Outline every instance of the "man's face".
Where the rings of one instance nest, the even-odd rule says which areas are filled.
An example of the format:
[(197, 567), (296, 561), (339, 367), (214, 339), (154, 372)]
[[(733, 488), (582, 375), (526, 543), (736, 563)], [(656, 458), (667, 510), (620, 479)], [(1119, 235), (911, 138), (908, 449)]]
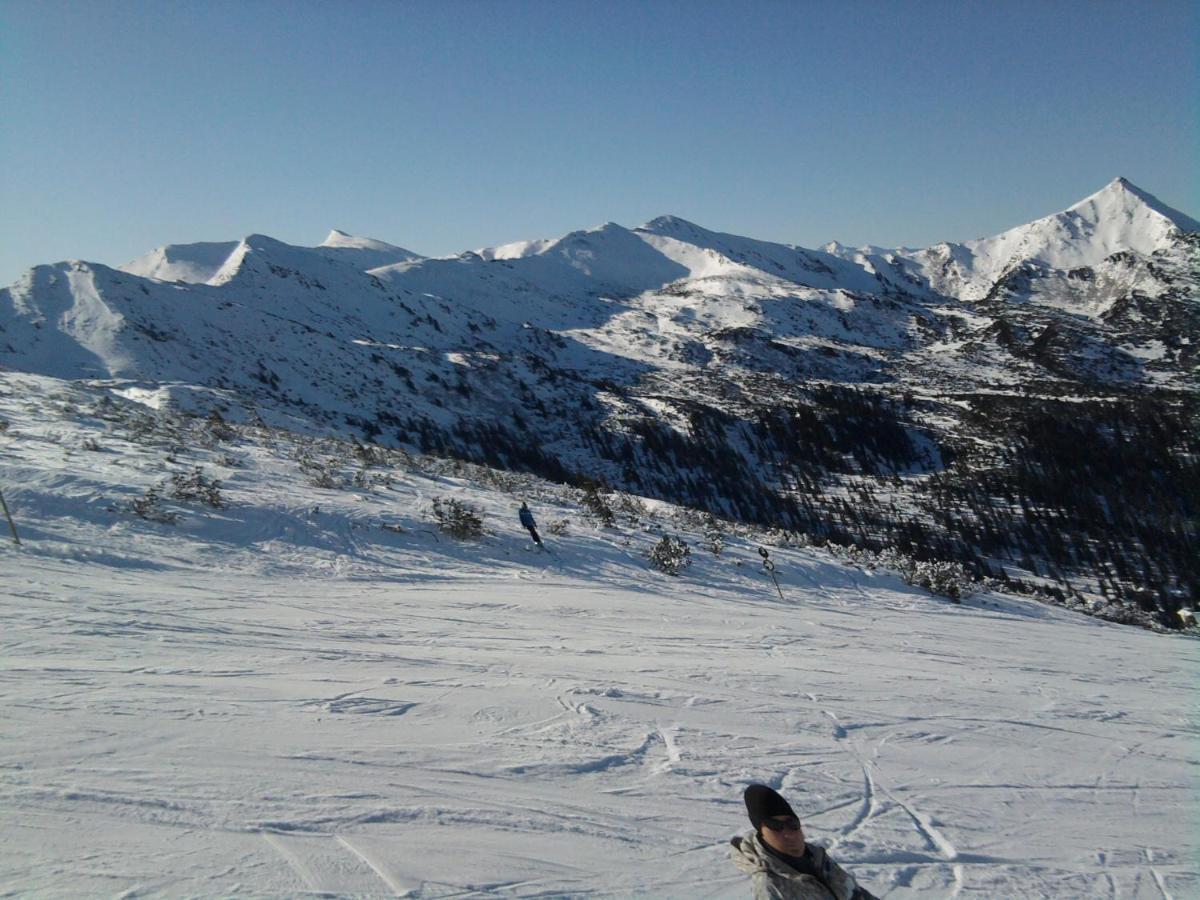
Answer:
[(775, 850), (793, 856), (803, 856), (806, 844), (802, 827), (798, 819), (792, 816), (776, 816), (763, 820), (761, 832), (764, 841)]

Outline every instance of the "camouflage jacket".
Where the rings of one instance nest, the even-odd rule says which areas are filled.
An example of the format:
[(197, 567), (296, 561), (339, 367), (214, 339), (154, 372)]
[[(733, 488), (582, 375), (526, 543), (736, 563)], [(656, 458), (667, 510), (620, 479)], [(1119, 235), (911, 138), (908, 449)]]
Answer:
[(735, 865), (751, 877), (754, 900), (876, 900), (871, 894), (857, 885), (853, 877), (838, 866), (823, 848), (813, 845), (807, 846), (817, 877), (798, 871), (765, 847), (757, 833), (751, 832), (745, 836), (733, 838), (731, 856)]

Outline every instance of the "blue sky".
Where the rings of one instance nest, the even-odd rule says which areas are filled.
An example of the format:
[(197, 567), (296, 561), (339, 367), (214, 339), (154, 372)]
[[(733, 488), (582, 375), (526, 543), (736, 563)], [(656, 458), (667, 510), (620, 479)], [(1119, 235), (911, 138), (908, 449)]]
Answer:
[(0, 199), (6, 226), (0, 245), (0, 284), (34, 264), (78, 257), (116, 266), (162, 243), (233, 239), (258, 231), (296, 244), (318, 244), (334, 226), (434, 255), (516, 240), (552, 236), (612, 220), (630, 227), (669, 212), (718, 230), (815, 247), (826, 240), (912, 246), (984, 236), (1066, 207), (1121, 174), (1170, 205), (1200, 218), (1197, 170), (1198, 19), (1192, 2), (655, 2), (274, 2), (34, 3), (0, 0)]

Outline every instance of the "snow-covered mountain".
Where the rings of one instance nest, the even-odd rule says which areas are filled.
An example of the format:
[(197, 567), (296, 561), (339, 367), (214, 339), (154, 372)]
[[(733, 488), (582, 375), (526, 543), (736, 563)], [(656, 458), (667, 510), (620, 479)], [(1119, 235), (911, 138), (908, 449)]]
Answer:
[[(1119, 384), (1131, 380), (1196, 386), (1197, 342), (1200, 270), (1200, 223), (1121, 178), (1064, 211), (985, 239), (937, 245), (921, 250), (826, 245), (826, 251), (902, 282), (920, 294), (952, 298), (965, 308), (949, 313), (956, 340), (935, 346), (939, 354), (950, 351), (956, 361), (1035, 373)], [(1034, 346), (1043, 333), (1058, 343), (1045, 340)]]
[(1021, 266), (1069, 273), (1099, 267), (1115, 255), (1126, 254), (1147, 258), (1172, 250), (1179, 234), (1200, 232), (1200, 222), (1165, 205), (1123, 178), (1117, 178), (1103, 189), (1063, 211), (989, 238), (961, 243), (943, 243), (908, 256), (922, 277), (941, 293), (972, 302), (984, 298), (1004, 275)]
[[(0, 294), (0, 366), (67, 379), (115, 379), (162, 386), (194, 398), (194, 387), (220, 391), (248, 409), (279, 411), (327, 428), (566, 478), (588, 477), (743, 519), (812, 531), (842, 542), (905, 543), (933, 555), (972, 559), (985, 571), (1028, 571), (1014, 528), (1039, 507), (1011, 508), (990, 537), (968, 537), (986, 504), (972, 489), (953, 523), (921, 497), (948, 477), (973, 484), (986, 458), (1003, 458), (1007, 479), (1026, 471), (1034, 406), (1073, 396), (1089, 402), (1088, 433), (1053, 446), (1100, 440), (1137, 423), (1179, 434), (1172, 458), (1190, 459), (1186, 408), (1200, 388), (1200, 225), (1120, 178), (1069, 209), (989, 239), (911, 250), (830, 246), (812, 250), (716, 232), (668, 215), (631, 230), (616, 224), (435, 259), (335, 230), (318, 248), (297, 247), (257, 234), (232, 242), (164, 246), (118, 270), (79, 260), (36, 267)], [(1034, 578), (1096, 592), (1108, 576), (1066, 549), (1049, 570), (1034, 563)], [(1146, 589), (1187, 594), (1200, 573), (1171, 562)], [(899, 479), (898, 496), (845, 503), (883, 478)], [(1125, 554), (1160, 553), (1134, 533), (1155, 519), (1151, 513), (1125, 537)], [(1137, 408), (1117, 425), (1103, 399), (1116, 395)], [(1184, 545), (1171, 558), (1186, 559), (1196, 514), (1183, 512)], [(999, 413), (994, 407), (1006, 394), (1036, 398)], [(1092, 573), (1081, 582), (1061, 574), (1072, 565)], [(1071, 521), (1092, 516), (1072, 506)]]
[[(120, 267), (121, 271), (153, 280), (201, 284), (210, 282), (225, 270), (236, 268), (246, 249), (246, 241), (228, 241), (164, 245)], [(316, 251), (318, 255), (344, 262), (362, 270), (420, 259), (420, 255), (378, 240), (353, 236), (334, 228)], [(252, 235), (247, 241), (263, 236)]]
[[(669, 217), (432, 259), (338, 231), (316, 248), (254, 235), (223, 243), (168, 245), (121, 269), (76, 260), (34, 267), (0, 295), (0, 483), (7, 511), (0, 532), (6, 602), (0, 632), (0, 892), (55, 897), (90, 895), (737, 897), (748, 885), (728, 861), (728, 837), (747, 828), (739, 795), (749, 781), (772, 783), (794, 802), (812, 838), (879, 896), (1187, 897), (1200, 891), (1188, 825), (1195, 788), (1196, 640), (1117, 626), (1177, 629), (1200, 596), (1200, 414), (1196, 224), (1121, 181), (1071, 210), (990, 240), (946, 247), (955, 265), (935, 266), (938, 251), (793, 247), (725, 234)], [(550, 551), (531, 547), (514, 514), (521, 500), (533, 506)]]
[(333, 229), (322, 244), (317, 249), (327, 256), (350, 263), (361, 269), (368, 269), (421, 259), (420, 255), (408, 250), (378, 240), (350, 235), (337, 229)]
[[(58, 264), (59, 277), (39, 266), (2, 294), (6, 333), (38, 321), (99, 354), (90, 370), (154, 378), (165, 363), (144, 357), (185, 355), (133, 351), (139, 324), (184, 343), (196, 340), (191, 328), (164, 328), (146, 318), (177, 317), (168, 307), (186, 305), (199, 330), (243, 332), (240, 309), (256, 308), (256, 316), (293, 313), (327, 317), (353, 313), (350, 331), (333, 339), (406, 345), (410, 335), (403, 321), (374, 321), (379, 314), (396, 316), (407, 296), (449, 304), (448, 343), (463, 343), (475, 316), (547, 328), (644, 368), (762, 368), (763, 356), (791, 358), (783, 373), (851, 382), (942, 377), (961, 383), (1021, 382), (1039, 373), (993, 333), (1029, 304), (1103, 325), (1099, 351), (1119, 360), (1117, 380), (1193, 383), (1191, 342), (1153, 327), (1188, 319), (1196, 303), (1197, 223), (1120, 178), (1102, 190), (1065, 211), (988, 239), (939, 245), (919, 251), (831, 246), (821, 252), (714, 232), (668, 215), (631, 230), (612, 224), (550, 240), (524, 241), (442, 259), (426, 259), (401, 248), (334, 230), (316, 249), (294, 247), (258, 234), (233, 242), (166, 245), (122, 267), (129, 281), (94, 263)], [(52, 336), (31, 333), (25, 341), (6, 340), (9, 365), (44, 372), (36, 363), (19, 361)], [(984, 344), (993, 356), (981, 370), (971, 352), (957, 352), (965, 344)], [(190, 368), (201, 381), (212, 377), (203, 363)], [(1164, 314), (1155, 316), (1144, 307), (1157, 301)], [(224, 287), (221, 301), (204, 287)], [(1120, 327), (1137, 318), (1143, 330)], [(1085, 375), (1103, 381), (1103, 368)], [(120, 321), (134, 332), (118, 336)]]

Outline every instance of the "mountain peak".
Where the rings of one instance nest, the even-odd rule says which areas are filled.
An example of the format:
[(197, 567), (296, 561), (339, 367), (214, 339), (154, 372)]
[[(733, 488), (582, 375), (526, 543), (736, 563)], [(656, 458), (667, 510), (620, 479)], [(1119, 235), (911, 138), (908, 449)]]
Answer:
[(1191, 217), (1165, 204), (1153, 195), (1137, 186), (1123, 176), (1118, 176), (1099, 191), (1069, 208), (1066, 213), (1092, 214), (1102, 217), (1116, 215), (1126, 217), (1136, 214), (1140, 208), (1147, 209), (1166, 219), (1175, 227), (1184, 232), (1200, 231), (1200, 223)]
[(334, 228), (329, 233), (325, 240), (315, 249), (324, 256), (348, 262), (363, 270), (421, 259), (421, 255), (401, 247), (372, 238), (353, 235), (342, 230)]
[(707, 230), (691, 222), (680, 217), (668, 214), (659, 216), (641, 226), (638, 230), (669, 237), (681, 235), (705, 234)]
[(265, 250), (276, 250), (280, 248), (290, 247), (286, 243), (262, 233), (251, 233), (242, 239), (241, 244), (252, 249)]
[(927, 248), (920, 254), (945, 271), (933, 277), (939, 288), (969, 301), (984, 298), (999, 278), (1016, 265), (1027, 262), (1050, 269), (1066, 271), (1096, 266), (1115, 253), (1129, 251), (1145, 257), (1172, 246), (1180, 232), (1200, 232), (1200, 223), (1165, 204), (1124, 177), (1117, 177), (1098, 191), (1061, 211), (988, 238)]
[(547, 244), (546, 249), (560, 248), (581, 241), (585, 242), (596, 239), (617, 240), (623, 240), (632, 235), (630, 230), (616, 223), (610, 221), (594, 227), (571, 232), (558, 239)]
[(1158, 201), (1153, 196), (1139, 187), (1127, 178), (1123, 176), (1118, 176), (1110, 182), (1098, 193), (1109, 192), (1118, 192), (1122, 191), (1131, 194), (1144, 201), (1149, 200)]
[(395, 251), (408, 252), (392, 244), (372, 238), (353, 235), (337, 228), (331, 230), (326, 238), (318, 247), (331, 248), (342, 248), (365, 249), (380, 251)]

